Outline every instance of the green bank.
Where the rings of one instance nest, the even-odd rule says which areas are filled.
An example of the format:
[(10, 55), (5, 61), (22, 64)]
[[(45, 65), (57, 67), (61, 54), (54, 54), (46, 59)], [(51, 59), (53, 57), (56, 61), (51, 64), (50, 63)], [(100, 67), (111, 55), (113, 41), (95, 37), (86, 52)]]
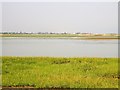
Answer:
[(0, 37), (9, 37), (7, 38), (12, 37), (16, 38), (14, 37), (24, 38), (52, 38), (65, 39), (119, 39), (119, 35), (115, 34), (117, 35), (113, 35), (105, 34), (107, 35), (101, 34), (96, 34), (98, 35), (94, 34), (0, 34)]
[(4, 57), (0, 57), (2, 60), (2, 86), (5, 87), (26, 87), (47, 88), (118, 88), (118, 82), (119, 78), (118, 71), (118, 59), (116, 58), (76, 58), (78, 57), (73, 58), (55, 57), (12, 57), (2, 56)]

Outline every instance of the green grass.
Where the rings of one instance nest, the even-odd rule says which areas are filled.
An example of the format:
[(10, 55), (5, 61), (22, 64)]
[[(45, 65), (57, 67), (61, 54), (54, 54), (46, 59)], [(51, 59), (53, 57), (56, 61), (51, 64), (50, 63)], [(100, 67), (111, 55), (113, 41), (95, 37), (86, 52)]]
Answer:
[(3, 34), (2, 37), (76, 37), (80, 35), (68, 34)]
[(98, 36), (94, 35), (89, 35), (75, 34), (0, 34), (0, 37), (25, 37), (29, 38), (27, 37), (41, 38), (58, 38), (71, 39), (119, 39), (119, 37), (118, 36), (108, 35), (103, 35), (99, 36), (98, 34)]
[(4, 56), (6, 57), (1, 57), (2, 59), (2, 86), (5, 87), (11, 86), (14, 87), (24, 87), (26, 86), (40, 88), (118, 88), (118, 59), (116, 58), (76, 58), (48, 57), (8, 57)]

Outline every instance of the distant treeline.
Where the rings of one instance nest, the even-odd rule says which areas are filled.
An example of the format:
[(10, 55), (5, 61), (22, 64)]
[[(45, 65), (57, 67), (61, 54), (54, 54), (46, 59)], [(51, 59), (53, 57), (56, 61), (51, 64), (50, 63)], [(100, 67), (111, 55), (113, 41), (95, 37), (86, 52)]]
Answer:
[(66, 32), (59, 33), (51, 32), (36, 32), (38, 33), (32, 32), (1, 32), (1, 34), (69, 34)]
[(0, 32), (0, 34), (80, 34), (93, 35), (93, 34), (96, 35), (100, 35), (98, 36), (103, 35), (119, 35), (116, 33), (107, 33), (103, 34), (95, 33), (85, 33), (77, 32), (73, 33), (63, 32), (36, 32), (38, 33), (32, 32)]

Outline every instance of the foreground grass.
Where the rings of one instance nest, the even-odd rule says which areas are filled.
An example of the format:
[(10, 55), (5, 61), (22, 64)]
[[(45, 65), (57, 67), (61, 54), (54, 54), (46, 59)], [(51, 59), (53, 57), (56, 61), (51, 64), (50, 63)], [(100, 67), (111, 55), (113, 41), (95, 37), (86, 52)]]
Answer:
[(22, 87), (27, 86), (41, 88), (118, 88), (118, 59), (116, 58), (66, 58), (42, 57), (1, 57), (2, 59), (2, 84), (3, 86)]

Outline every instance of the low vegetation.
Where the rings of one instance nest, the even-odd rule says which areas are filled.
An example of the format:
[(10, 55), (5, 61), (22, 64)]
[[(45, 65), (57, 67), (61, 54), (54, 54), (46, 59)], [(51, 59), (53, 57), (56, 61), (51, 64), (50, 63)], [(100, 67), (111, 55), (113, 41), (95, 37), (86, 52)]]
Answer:
[(26, 86), (30, 87), (43, 88), (118, 88), (118, 82), (119, 78), (118, 71), (118, 59), (116, 58), (74, 58), (54, 57), (11, 57), (3, 56), (2, 58), (1, 56), (2, 62), (2, 86), (5, 87), (26, 87)]
[(25, 37), (29, 38), (27, 37), (40, 38), (58, 38), (71, 39), (119, 39), (119, 36), (117, 35), (105, 35), (101, 34), (103, 35), (99, 34), (101, 35), (97, 34), (99, 35), (89, 34), (90, 35), (84, 34), (0, 34), (0, 37)]

